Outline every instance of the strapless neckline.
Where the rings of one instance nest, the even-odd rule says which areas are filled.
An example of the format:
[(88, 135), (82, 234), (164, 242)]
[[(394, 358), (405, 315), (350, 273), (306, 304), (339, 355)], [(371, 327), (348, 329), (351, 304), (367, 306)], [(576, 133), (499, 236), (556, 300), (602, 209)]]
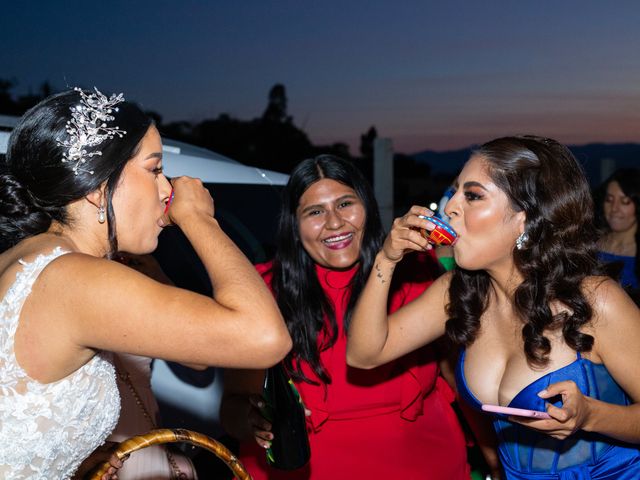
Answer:
[[(567, 480), (587, 479), (602, 480), (635, 480), (640, 478), (640, 453), (636, 445), (627, 445), (602, 435), (579, 431), (567, 439), (560, 440), (512, 421), (505, 414), (491, 414), (492, 421), (498, 440), (498, 449), (506, 480), (540, 480), (544, 479)], [(561, 398), (541, 399), (537, 393), (552, 384), (562, 381), (573, 381), (583, 395), (615, 405), (630, 405), (630, 399), (603, 365), (583, 358), (578, 354), (576, 360), (560, 368), (546, 373), (523, 387), (508, 403), (509, 407), (544, 411), (547, 402), (562, 407)], [(462, 350), (455, 372), (460, 398), (472, 407), (480, 409), (482, 404), (468, 386), (464, 372), (466, 351)]]
[[(525, 386), (513, 396), (506, 406), (511, 407), (516, 406), (520, 404), (519, 399), (526, 394), (536, 385), (542, 383), (544, 384), (550, 376), (560, 374), (564, 371), (574, 369), (583, 362), (588, 363), (595, 368), (603, 368), (606, 372), (606, 368), (604, 364), (595, 363), (588, 359), (583, 358), (577, 351), (577, 358), (572, 362), (560, 368), (553, 370), (534, 380)], [(461, 352), (459, 362), (459, 372), (460, 382), (466, 391), (468, 397), (473, 403), (476, 408), (481, 408), (482, 403), (468, 386), (464, 369), (466, 351), (464, 348)], [(537, 394), (542, 388), (534, 393)]]

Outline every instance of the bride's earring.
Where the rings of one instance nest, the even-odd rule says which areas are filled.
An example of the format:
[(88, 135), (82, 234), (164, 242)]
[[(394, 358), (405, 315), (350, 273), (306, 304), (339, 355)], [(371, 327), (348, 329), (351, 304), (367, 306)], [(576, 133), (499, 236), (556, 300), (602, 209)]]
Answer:
[(98, 210), (98, 220), (100, 224), (103, 224), (105, 221), (105, 209), (103, 205), (101, 205)]

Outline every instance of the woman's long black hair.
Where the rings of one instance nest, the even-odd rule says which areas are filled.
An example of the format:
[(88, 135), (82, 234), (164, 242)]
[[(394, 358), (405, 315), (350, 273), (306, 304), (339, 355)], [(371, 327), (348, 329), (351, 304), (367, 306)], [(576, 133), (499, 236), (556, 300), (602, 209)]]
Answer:
[[(523, 323), (522, 333), (527, 360), (532, 365), (545, 366), (552, 346), (544, 334), (548, 329), (560, 329), (567, 344), (576, 351), (589, 351), (593, 345), (594, 337), (580, 332), (580, 328), (591, 320), (593, 310), (581, 290), (583, 280), (588, 276), (600, 273), (596, 259), (596, 238), (594, 226), (594, 206), (588, 183), (581, 167), (568, 149), (554, 140), (537, 137), (526, 136), (498, 138), (483, 145), (472, 154), (485, 161), (492, 181), (507, 195), (512, 209), (526, 214), (525, 229), (528, 239), (521, 250), (513, 247), (514, 262), (524, 279), (514, 293), (515, 308)], [(484, 271), (470, 271), (458, 268), (453, 273), (449, 293), (447, 334), (456, 344), (471, 345), (480, 330), (480, 319), (487, 307), (491, 285), (489, 275)], [(551, 302), (558, 302), (568, 307), (570, 313), (553, 314), (550, 307)]]
[(301, 367), (305, 361), (323, 383), (330, 383), (331, 379), (320, 360), (320, 352), (331, 347), (339, 334), (333, 309), (317, 278), (314, 261), (305, 250), (301, 242), (296, 212), (301, 197), (310, 186), (321, 179), (331, 179), (351, 187), (363, 203), (366, 215), (359, 261), (360, 266), (352, 281), (351, 295), (344, 318), (344, 326), (347, 330), (355, 303), (366, 282), (376, 256), (384, 240), (384, 234), (375, 198), (371, 187), (358, 168), (346, 160), (330, 155), (320, 156), (302, 161), (295, 167), (283, 192), (283, 200), (277, 234), (277, 249), (273, 265), (273, 289), (280, 309), (286, 321), (293, 343), (292, 351), (285, 360), (285, 364), (295, 379), (318, 384), (305, 376)]
[(108, 126), (116, 126), (127, 132), (122, 138), (115, 136), (94, 147), (86, 147), (87, 153), (99, 150), (102, 154), (86, 158), (83, 168), (77, 175), (73, 172), (73, 162), (62, 162), (67, 147), (61, 146), (60, 142), (68, 139), (67, 123), (71, 118), (71, 108), (80, 104), (81, 98), (79, 92), (73, 90), (51, 96), (42, 101), (24, 114), (10, 136), (5, 163), (0, 167), (0, 243), (5, 248), (11, 247), (23, 239), (47, 231), (53, 221), (68, 225), (72, 219), (68, 218), (67, 205), (94, 191), (106, 182), (106, 208), (111, 254), (118, 250), (112, 198), (124, 166), (137, 151), (141, 140), (152, 124), (151, 120), (139, 107), (129, 102), (120, 103), (112, 114), (115, 118)]

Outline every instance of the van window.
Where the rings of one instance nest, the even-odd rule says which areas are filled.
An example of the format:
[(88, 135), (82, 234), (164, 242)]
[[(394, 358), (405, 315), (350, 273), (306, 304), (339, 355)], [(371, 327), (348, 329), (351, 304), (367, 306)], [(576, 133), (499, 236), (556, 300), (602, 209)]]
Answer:
[[(281, 200), (280, 195), (282, 186), (238, 184), (205, 184), (214, 198), (215, 215), (224, 231), (239, 247), (252, 263), (259, 263), (271, 259), (275, 251), (275, 236)], [(204, 267), (186, 238), (178, 228), (168, 227), (160, 235), (159, 244), (154, 255), (167, 275), (178, 286), (210, 296), (212, 292), (210, 283)]]

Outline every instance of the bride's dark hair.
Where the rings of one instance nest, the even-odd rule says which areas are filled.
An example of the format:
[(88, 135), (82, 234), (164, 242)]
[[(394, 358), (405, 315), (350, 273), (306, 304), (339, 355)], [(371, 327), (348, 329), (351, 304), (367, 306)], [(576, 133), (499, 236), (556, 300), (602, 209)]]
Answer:
[[(534, 366), (546, 366), (551, 348), (550, 340), (544, 336), (545, 331), (560, 329), (567, 344), (576, 351), (589, 351), (593, 345), (593, 337), (579, 330), (592, 319), (592, 309), (580, 287), (585, 277), (600, 273), (596, 259), (596, 239), (594, 224), (594, 207), (590, 189), (582, 169), (567, 147), (551, 139), (530, 136), (498, 138), (481, 146), (471, 155), (483, 159), (493, 182), (507, 195), (511, 208), (526, 215), (525, 232), (528, 238), (522, 249), (513, 248), (514, 261), (524, 280), (517, 288), (514, 294), (515, 308), (523, 323), (522, 333), (527, 360)], [(449, 292), (450, 302), (447, 309), (450, 318), (446, 325), (447, 334), (456, 344), (471, 345), (480, 330), (480, 319), (487, 307), (491, 285), (489, 276), (484, 270), (472, 271), (457, 268), (453, 273)], [(568, 311), (554, 315), (549, 307), (553, 301), (568, 307)]]
[(111, 251), (117, 251), (116, 220), (112, 205), (112, 196), (124, 167), (131, 157), (137, 152), (140, 142), (152, 124), (151, 119), (135, 104), (128, 102), (118, 103), (118, 111), (113, 111), (113, 125), (127, 132), (122, 138), (116, 136), (94, 147), (86, 146), (87, 153), (98, 150), (102, 155), (86, 156), (86, 162), (77, 174), (72, 170), (74, 162), (63, 162), (63, 155), (68, 147), (60, 146), (60, 141), (68, 139), (67, 121), (71, 119), (71, 108), (81, 103), (81, 95), (76, 91), (72, 90), (51, 96), (42, 101), (24, 114), (10, 136), (6, 159), (0, 167), (0, 248), (13, 246), (24, 238), (47, 231), (53, 220), (68, 225), (67, 205), (97, 189), (106, 181), (106, 210)]

